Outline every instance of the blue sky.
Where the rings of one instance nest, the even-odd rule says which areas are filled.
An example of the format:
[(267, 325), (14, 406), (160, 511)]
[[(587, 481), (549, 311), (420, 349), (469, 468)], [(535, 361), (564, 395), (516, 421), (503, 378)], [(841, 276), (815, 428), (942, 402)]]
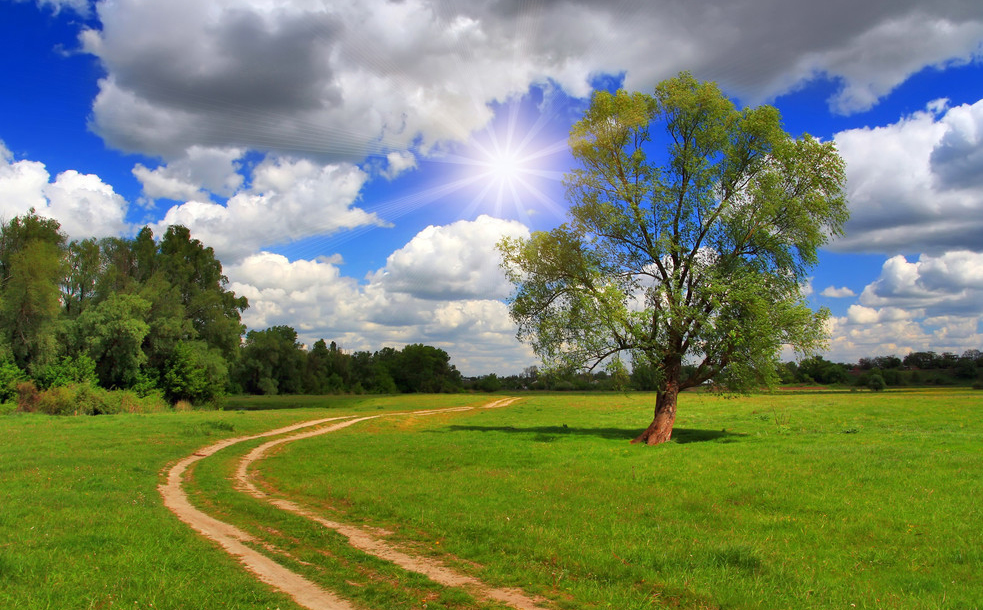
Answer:
[(553, 228), (565, 218), (561, 175), (571, 167), (565, 137), (595, 87), (650, 91), (658, 81), (684, 70), (715, 81), (740, 104), (771, 103), (781, 110), (788, 131), (834, 140), (847, 161), (852, 217), (845, 236), (827, 247), (810, 283), (810, 302), (833, 310), (829, 357), (838, 361), (917, 350), (954, 351), (983, 347), (983, 8), (960, 2), (813, 2), (701, 0), (675, 5), (621, 1), (598, 3), (574, 1), (452, 3), (427, 0), (332, 2), (320, 0), (172, 0), (168, 2), (61, 0), (0, 0), (0, 214), (8, 219), (31, 208), (58, 219), (71, 237), (130, 235), (145, 223), (161, 234), (168, 223), (182, 223), (219, 254), (234, 290), (251, 301), (243, 320), (253, 329), (288, 323), (308, 342), (323, 337), (351, 350), (419, 342), (443, 347), (465, 374), (514, 373), (537, 362), (528, 347), (517, 342), (503, 302), (510, 289), (499, 270), (494, 245), (500, 237)]

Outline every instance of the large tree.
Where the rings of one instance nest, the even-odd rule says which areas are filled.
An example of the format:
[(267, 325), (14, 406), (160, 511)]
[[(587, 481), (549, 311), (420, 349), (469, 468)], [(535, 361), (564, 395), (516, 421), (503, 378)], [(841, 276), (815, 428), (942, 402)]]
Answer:
[(714, 83), (701, 83), (685, 73), (660, 84), (653, 94), (597, 92), (583, 118), (572, 129), (569, 146), (578, 166), (565, 180), (570, 206), (568, 223), (526, 239), (505, 239), (501, 245), (505, 270), (516, 287), (509, 309), (524, 338), (551, 368), (619, 366), (621, 353), (654, 372), (657, 392), (653, 421), (635, 441), (655, 444), (670, 440), (679, 391), (711, 381), (717, 386), (739, 392), (775, 381), (780, 349), (786, 344), (805, 354), (824, 345), (826, 311), (813, 312), (804, 301), (801, 288), (821, 246), (841, 229), (848, 215), (844, 193), (844, 164), (833, 146), (806, 135), (795, 139), (784, 131), (778, 111), (768, 106), (738, 110)]

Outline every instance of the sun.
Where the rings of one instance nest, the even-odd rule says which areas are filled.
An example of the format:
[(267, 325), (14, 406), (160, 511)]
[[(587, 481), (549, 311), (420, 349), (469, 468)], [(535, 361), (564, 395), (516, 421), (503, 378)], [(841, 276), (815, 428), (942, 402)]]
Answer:
[(518, 179), (523, 172), (524, 167), (522, 157), (511, 151), (505, 150), (497, 153), (488, 160), (487, 166), (490, 177), (495, 180), (507, 182)]
[(564, 155), (568, 150), (565, 130), (562, 136), (550, 135), (548, 127), (552, 116), (525, 111), (517, 101), (499, 109), (494, 119), (483, 129), (473, 134), (467, 142), (454, 147), (439, 160), (455, 166), (448, 175), (455, 188), (455, 199), (465, 205), (461, 212), (462, 217), (469, 217), (482, 213), (528, 221), (530, 216), (545, 211), (563, 217), (562, 195), (560, 187), (565, 163)]
[(390, 219), (411, 213), (424, 207), (438, 204), (458, 218), (468, 220), (484, 215), (520, 221), (529, 226), (551, 224), (554, 220), (566, 217), (562, 179), (573, 163), (568, 146), (569, 121), (562, 113), (546, 111), (537, 101), (524, 98), (495, 106), (492, 121), (462, 142), (445, 142), (416, 152), (419, 164), (427, 178), (397, 197), (374, 206), (374, 212)]

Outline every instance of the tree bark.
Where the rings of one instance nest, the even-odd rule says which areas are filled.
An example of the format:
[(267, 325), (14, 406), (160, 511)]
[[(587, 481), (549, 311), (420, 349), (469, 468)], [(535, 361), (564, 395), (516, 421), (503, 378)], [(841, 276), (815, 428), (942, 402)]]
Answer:
[(653, 420), (646, 430), (638, 437), (631, 443), (644, 443), (648, 445), (656, 445), (670, 440), (676, 416), (676, 408), (679, 385), (678, 379), (668, 381), (665, 390), (658, 393), (655, 411)]

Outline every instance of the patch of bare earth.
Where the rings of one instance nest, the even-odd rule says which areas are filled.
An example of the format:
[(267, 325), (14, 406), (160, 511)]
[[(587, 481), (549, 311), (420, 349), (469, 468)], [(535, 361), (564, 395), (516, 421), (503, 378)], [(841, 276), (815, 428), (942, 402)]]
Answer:
[[(398, 415), (421, 416), (472, 410), (477, 407), (455, 407), (447, 409), (429, 410), (354, 418), (333, 418), (310, 421), (252, 436), (227, 439), (200, 450), (171, 467), (160, 489), (165, 505), (183, 521), (204, 536), (215, 541), (262, 581), (284, 592), (301, 605), (312, 610), (347, 610), (356, 608), (352, 604), (288, 569), (244, 543), (262, 543), (236, 527), (213, 518), (192, 506), (182, 487), (183, 475), (193, 463), (231, 445), (249, 440), (286, 434), (300, 430), (305, 431), (269, 441), (255, 448), (241, 459), (236, 470), (235, 481), (238, 489), (281, 509), (306, 518), (345, 536), (353, 547), (397, 565), (406, 570), (421, 574), (444, 586), (463, 588), (475, 596), (498, 601), (518, 610), (541, 610), (542, 606), (519, 590), (492, 587), (473, 577), (449, 568), (437, 559), (415, 555), (395, 547), (381, 538), (377, 530), (331, 521), (302, 506), (288, 500), (271, 498), (254, 484), (249, 475), (249, 467), (274, 447), (297, 440), (330, 433), (366, 420)], [(507, 406), (517, 399), (509, 398), (495, 401), (477, 408), (495, 408)]]

